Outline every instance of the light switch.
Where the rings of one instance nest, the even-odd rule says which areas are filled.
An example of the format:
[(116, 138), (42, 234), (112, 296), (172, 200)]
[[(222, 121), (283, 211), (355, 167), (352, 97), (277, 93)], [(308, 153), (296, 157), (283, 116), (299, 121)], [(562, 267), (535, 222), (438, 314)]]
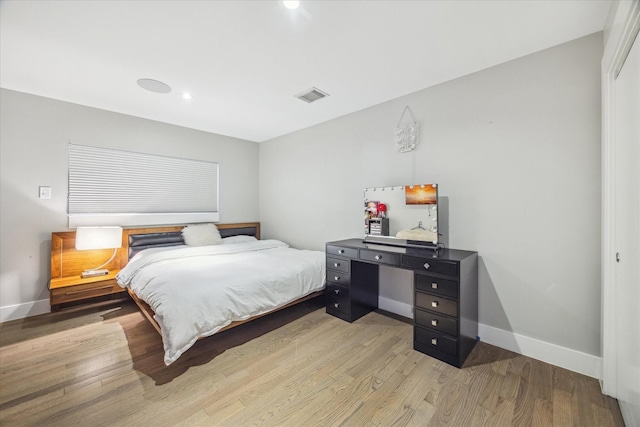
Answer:
[(42, 199), (51, 199), (51, 187), (45, 186), (40, 186), (39, 189), (39, 198)]

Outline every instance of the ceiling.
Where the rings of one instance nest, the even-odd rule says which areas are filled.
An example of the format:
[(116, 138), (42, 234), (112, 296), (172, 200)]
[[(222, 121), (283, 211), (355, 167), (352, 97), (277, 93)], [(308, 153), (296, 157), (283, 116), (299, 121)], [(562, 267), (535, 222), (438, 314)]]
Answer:
[[(409, 1), (303, 1), (297, 10), (289, 10), (279, 1), (0, 1), (0, 87), (257, 142), (261, 142), (393, 99), (401, 96), (602, 30), (606, 21), (610, 1), (587, 0)], [(173, 88), (167, 95), (142, 90), (135, 82), (141, 78), (157, 79)], [(315, 86), (331, 96), (309, 104), (293, 96)], [(191, 101), (181, 98), (183, 90), (193, 93)]]

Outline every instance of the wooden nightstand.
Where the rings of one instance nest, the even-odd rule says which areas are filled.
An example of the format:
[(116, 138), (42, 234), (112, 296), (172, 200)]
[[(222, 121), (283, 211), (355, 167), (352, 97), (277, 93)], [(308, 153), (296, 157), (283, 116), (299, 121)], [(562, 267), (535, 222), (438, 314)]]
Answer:
[(49, 283), (51, 311), (57, 311), (68, 303), (80, 302), (97, 297), (102, 297), (112, 295), (115, 299), (120, 297), (127, 292), (116, 283), (115, 276), (126, 263), (127, 250), (119, 249), (119, 256), (103, 267), (109, 270), (109, 275), (86, 278), (82, 278), (81, 274), (85, 269), (101, 265), (112, 255), (112, 249), (98, 250), (75, 250), (76, 231), (67, 231), (65, 232), (53, 232), (51, 238), (51, 277)]
[(52, 311), (59, 311), (63, 303), (86, 300), (91, 298), (113, 294), (126, 293), (126, 290), (118, 285), (115, 279), (116, 274), (121, 270), (110, 271), (108, 275), (88, 278), (83, 278), (78, 275), (76, 276), (52, 278), (49, 283), (50, 295), (50, 303)]

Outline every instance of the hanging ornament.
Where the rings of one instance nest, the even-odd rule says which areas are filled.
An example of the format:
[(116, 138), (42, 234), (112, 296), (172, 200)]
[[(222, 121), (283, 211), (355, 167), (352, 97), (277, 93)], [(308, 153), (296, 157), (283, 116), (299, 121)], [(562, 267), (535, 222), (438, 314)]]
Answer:
[[(402, 153), (411, 151), (415, 149), (417, 142), (418, 124), (408, 106), (407, 105), (404, 109), (396, 128), (395, 137), (395, 146), (397, 151)], [(411, 118), (411, 122), (402, 123), (404, 116), (407, 111)]]

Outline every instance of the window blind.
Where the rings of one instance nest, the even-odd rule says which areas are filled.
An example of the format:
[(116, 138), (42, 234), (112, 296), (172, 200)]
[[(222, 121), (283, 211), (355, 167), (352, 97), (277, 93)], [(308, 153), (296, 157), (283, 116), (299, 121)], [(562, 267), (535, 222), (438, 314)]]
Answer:
[(219, 176), (219, 164), (214, 162), (70, 144), (69, 149), (69, 161), (68, 210), (70, 227), (89, 225), (149, 225), (214, 221), (219, 221), (218, 200)]

